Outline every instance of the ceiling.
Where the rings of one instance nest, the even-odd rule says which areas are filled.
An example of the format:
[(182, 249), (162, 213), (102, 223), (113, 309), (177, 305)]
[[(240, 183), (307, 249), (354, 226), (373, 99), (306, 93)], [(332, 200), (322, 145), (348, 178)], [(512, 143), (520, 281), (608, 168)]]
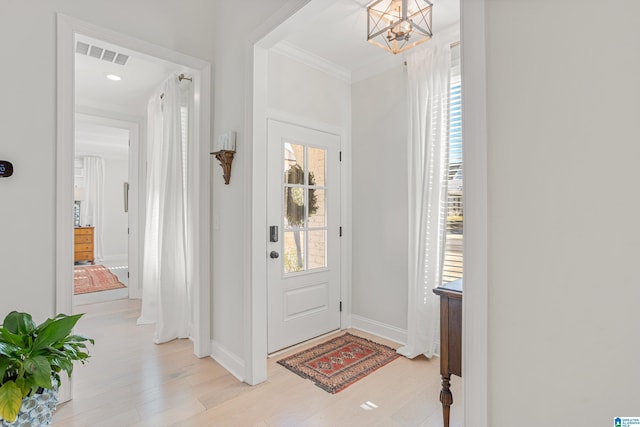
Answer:
[[(313, 58), (329, 64), (331, 68), (340, 72), (350, 81), (355, 81), (401, 63), (408, 52), (404, 54), (394, 55), (366, 41), (367, 16), (366, 9), (369, 0), (312, 0), (273, 32), (259, 42), (264, 47), (298, 52), (298, 57)], [(90, 108), (123, 113), (136, 116), (145, 116), (147, 101), (170, 74), (185, 72), (179, 65), (153, 58), (107, 43), (78, 34), (77, 41), (129, 56), (125, 66), (76, 52), (75, 79), (76, 105)], [(433, 26), (434, 38), (440, 32), (459, 23), (459, 0), (433, 0)], [(123, 78), (116, 82), (107, 79), (106, 74), (115, 74)]]
[[(185, 70), (178, 65), (158, 59), (148, 58), (141, 54), (98, 40), (80, 34), (76, 38), (76, 48), (81, 42), (102, 51), (102, 57), (97, 58), (87, 54), (75, 52), (75, 98), (77, 111), (85, 111), (89, 109), (120, 113), (138, 117), (144, 117), (149, 99), (172, 73), (180, 73)], [(113, 155), (126, 156), (128, 152), (129, 131), (101, 125), (88, 121), (77, 119), (75, 127), (76, 155)], [(124, 65), (104, 59), (106, 51), (114, 52), (128, 57)], [(121, 77), (121, 81), (113, 81), (106, 78), (110, 73)]]
[[(75, 53), (75, 89), (76, 105), (112, 111), (117, 111), (137, 116), (144, 116), (148, 100), (165, 80), (173, 73), (180, 73), (182, 69), (179, 65), (158, 59), (148, 58), (139, 53), (82, 35), (77, 35), (76, 45), (83, 43), (105, 50), (103, 52), (109, 51), (123, 54), (128, 56), (125, 66), (107, 60), (80, 53)], [(113, 81), (106, 78), (110, 73), (121, 77), (121, 81)]]
[[(367, 42), (367, 7), (371, 0), (313, 0), (261, 41), (263, 47), (282, 47), (298, 49), (329, 62), (349, 75), (352, 81), (359, 80), (360, 76), (401, 63), (410, 50), (402, 54), (394, 55), (372, 44)], [(459, 0), (431, 0), (433, 4), (432, 15), (434, 36), (459, 24), (460, 14)]]

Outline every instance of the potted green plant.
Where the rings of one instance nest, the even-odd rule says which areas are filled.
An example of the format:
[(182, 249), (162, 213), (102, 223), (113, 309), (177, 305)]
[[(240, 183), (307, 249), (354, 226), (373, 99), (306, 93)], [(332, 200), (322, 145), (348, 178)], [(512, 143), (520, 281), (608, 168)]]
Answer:
[(74, 361), (79, 361), (84, 364), (89, 357), (86, 346), (88, 341), (94, 344), (94, 340), (70, 333), (82, 314), (70, 315), (60, 314), (36, 326), (30, 314), (13, 311), (6, 316), (0, 328), (0, 426), (31, 425), (48, 426), (57, 403), (58, 387), (60, 383), (60, 372), (64, 371), (71, 377)]

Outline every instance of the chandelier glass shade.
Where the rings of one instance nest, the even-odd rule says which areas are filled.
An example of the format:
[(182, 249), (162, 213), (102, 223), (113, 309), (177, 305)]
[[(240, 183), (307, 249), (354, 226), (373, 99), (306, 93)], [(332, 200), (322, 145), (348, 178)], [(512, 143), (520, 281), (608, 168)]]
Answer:
[(376, 0), (367, 7), (368, 24), (367, 29), (367, 40), (372, 43), (394, 54), (400, 53), (428, 40), (432, 37), (432, 3), (426, 0)]

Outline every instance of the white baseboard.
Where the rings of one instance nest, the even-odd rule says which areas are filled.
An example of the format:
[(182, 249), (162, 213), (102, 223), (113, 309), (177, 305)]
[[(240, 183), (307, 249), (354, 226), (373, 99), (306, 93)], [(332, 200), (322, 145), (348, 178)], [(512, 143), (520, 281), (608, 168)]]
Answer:
[(358, 329), (398, 343), (403, 345), (406, 344), (408, 335), (407, 330), (356, 315), (352, 314), (350, 324), (352, 328)]
[(212, 351), (211, 356), (214, 360), (240, 381), (244, 382), (245, 365), (244, 361), (235, 354), (214, 340), (211, 340), (211, 347)]
[(98, 261), (102, 263), (117, 263), (126, 265), (128, 262), (128, 255), (129, 254), (126, 253), (122, 254), (111, 254), (103, 256), (101, 259), (96, 259), (96, 263), (98, 263)]

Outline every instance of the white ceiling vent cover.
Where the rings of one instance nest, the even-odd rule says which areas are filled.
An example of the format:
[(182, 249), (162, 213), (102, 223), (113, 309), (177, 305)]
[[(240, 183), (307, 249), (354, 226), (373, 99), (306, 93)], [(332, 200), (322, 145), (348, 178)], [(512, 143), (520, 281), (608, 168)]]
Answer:
[(116, 57), (114, 62), (116, 63), (124, 66), (127, 62), (129, 58), (129, 56), (121, 53), (118, 53)]
[(104, 60), (112, 63), (116, 55), (116, 52), (109, 50), (105, 50), (103, 55), (102, 58)]
[(104, 50), (105, 49), (95, 46), (91, 46), (89, 52), (89, 56), (100, 59)]
[(76, 48), (76, 52), (87, 56), (90, 46), (89, 44), (78, 41), (77, 44)]
[(100, 47), (83, 42), (78, 41), (76, 45), (76, 53), (92, 57), (125, 66), (130, 56)]

